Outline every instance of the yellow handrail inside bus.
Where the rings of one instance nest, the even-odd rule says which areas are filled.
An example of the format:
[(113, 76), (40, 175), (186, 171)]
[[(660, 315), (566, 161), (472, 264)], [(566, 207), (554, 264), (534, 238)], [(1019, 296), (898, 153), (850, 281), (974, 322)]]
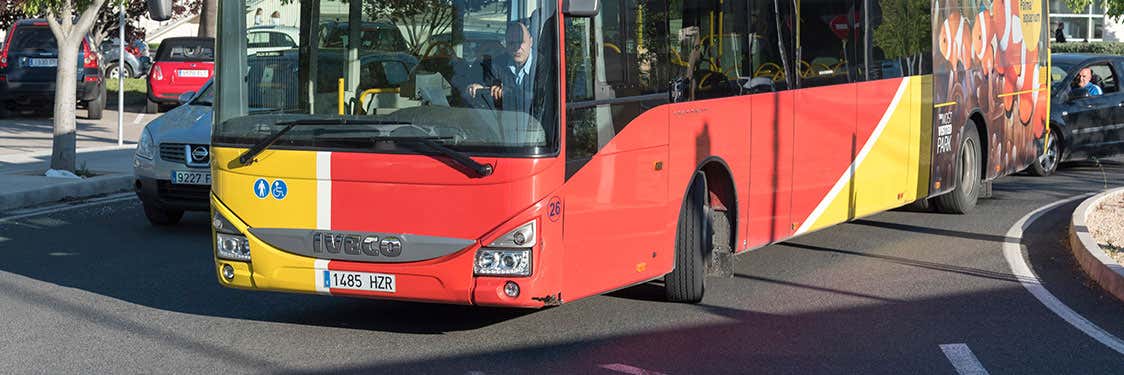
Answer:
[(338, 80), (338, 114), (342, 116), (346, 113), (344, 113), (344, 85), (345, 81), (343, 77)]
[(367, 107), (366, 98), (370, 95), (386, 93), (392, 93), (396, 94), (400, 92), (400, 88), (374, 88), (363, 91), (359, 96), (360, 105), (365, 109)]

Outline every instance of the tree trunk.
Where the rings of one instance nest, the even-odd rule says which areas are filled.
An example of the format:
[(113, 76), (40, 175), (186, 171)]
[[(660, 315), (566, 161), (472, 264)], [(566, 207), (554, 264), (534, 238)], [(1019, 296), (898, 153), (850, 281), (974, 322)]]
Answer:
[[(82, 41), (93, 26), (95, 17), (106, 0), (94, 0), (84, 9), (75, 9), (73, 2), (68, 0), (58, 8), (49, 10), (47, 16), (49, 26), (56, 39), (58, 51), (54, 107), (52, 157), (50, 169), (74, 171), (76, 162), (76, 107), (77, 71), (82, 50)], [(76, 12), (79, 16), (76, 24), (73, 16)]]
[[(81, 47), (79, 38), (78, 44), (71, 40), (59, 40), (58, 64), (54, 105), (53, 149), (50, 169), (75, 171), (76, 141), (76, 82), (79, 51)], [(77, 39), (72, 36), (66, 39)]]
[(199, 22), (198, 37), (216, 37), (216, 26), (218, 9), (217, 0), (203, 0), (199, 18)]

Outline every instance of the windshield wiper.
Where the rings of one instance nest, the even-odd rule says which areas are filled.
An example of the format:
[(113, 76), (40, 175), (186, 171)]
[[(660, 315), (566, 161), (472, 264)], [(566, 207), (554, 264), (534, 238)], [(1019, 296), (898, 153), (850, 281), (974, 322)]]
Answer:
[(465, 153), (451, 149), (436, 141), (451, 139), (453, 137), (443, 136), (374, 136), (370, 137), (340, 138), (349, 140), (362, 139), (368, 140), (373, 143), (382, 142), (391, 142), (421, 144), (430, 148), (447, 157), (478, 174), (479, 176), (484, 177), (491, 175), (494, 171), (493, 166), (489, 164), (483, 164), (474, 160)]
[(293, 128), (297, 126), (343, 125), (408, 125), (408, 122), (398, 121), (372, 120), (358, 120), (338, 118), (336, 119), (304, 119), (289, 121), (278, 122), (274, 125), (285, 125), (281, 129), (256, 143), (249, 149), (239, 156), (239, 162), (243, 165), (247, 166), (253, 163), (255, 157), (274, 143), (281, 137)]

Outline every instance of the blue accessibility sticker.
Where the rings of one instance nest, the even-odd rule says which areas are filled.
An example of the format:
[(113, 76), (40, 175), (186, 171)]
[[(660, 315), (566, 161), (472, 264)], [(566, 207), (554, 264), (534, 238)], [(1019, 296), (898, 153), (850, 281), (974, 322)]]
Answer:
[(263, 199), (270, 195), (269, 183), (265, 178), (260, 178), (254, 183), (253, 192), (259, 199)]
[(271, 193), (274, 198), (279, 200), (284, 199), (287, 194), (287, 185), (283, 180), (279, 179), (273, 182), (271, 188)]

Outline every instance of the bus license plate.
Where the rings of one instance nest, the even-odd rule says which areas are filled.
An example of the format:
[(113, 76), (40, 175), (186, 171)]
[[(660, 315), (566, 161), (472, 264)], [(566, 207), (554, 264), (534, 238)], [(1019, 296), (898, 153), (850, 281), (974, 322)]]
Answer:
[(180, 77), (204, 78), (209, 77), (209, 72), (206, 70), (179, 70), (178, 73)]
[(30, 58), (28, 61), (28, 67), (57, 67), (57, 59), (53, 58)]
[(331, 289), (343, 289), (392, 293), (396, 293), (396, 280), (394, 275), (386, 274), (344, 271), (322, 270), (321, 281), (324, 287)]
[(202, 185), (211, 185), (211, 172), (183, 171), (172, 171), (171, 182), (175, 184)]

